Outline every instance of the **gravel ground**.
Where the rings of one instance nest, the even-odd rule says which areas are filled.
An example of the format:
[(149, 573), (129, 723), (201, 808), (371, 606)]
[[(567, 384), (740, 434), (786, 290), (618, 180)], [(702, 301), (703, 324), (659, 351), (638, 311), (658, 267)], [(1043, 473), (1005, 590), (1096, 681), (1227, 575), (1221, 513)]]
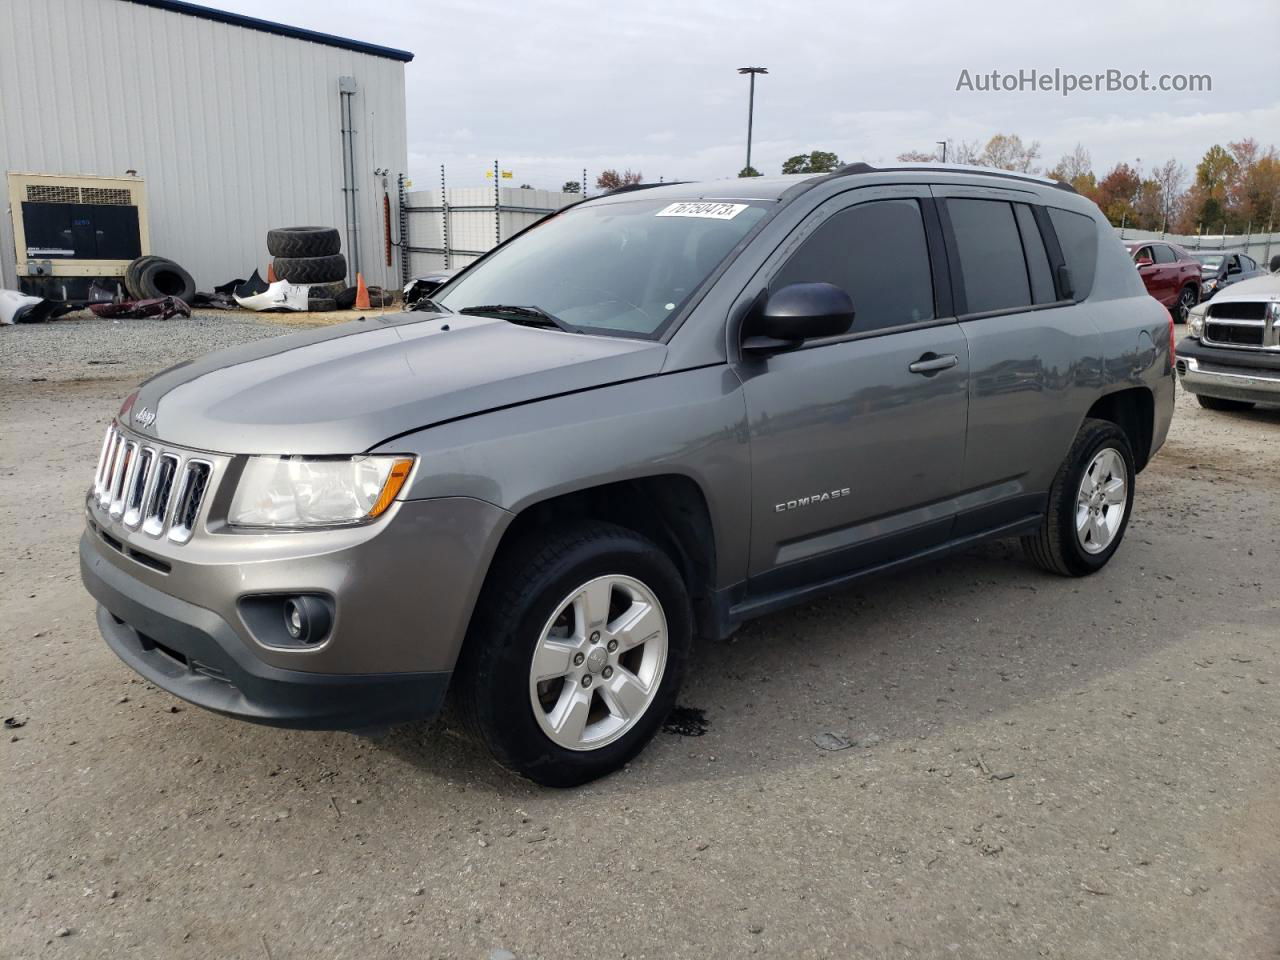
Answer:
[[(68, 324), (0, 330), (0, 657), (0, 711), (23, 722), (0, 739), (0, 957), (188, 958), (671, 957), (1275, 958), (1280, 955), (1280, 593), (1280, 412), (1208, 413), (1182, 393), (1171, 439), (1142, 477), (1126, 544), (1105, 571), (1084, 581), (1049, 577), (1024, 564), (1011, 544), (994, 544), (752, 623), (729, 642), (700, 645), (681, 701), (705, 716), (705, 736), (665, 733), (625, 772), (575, 792), (545, 791), (509, 777), (445, 726), (401, 730), (382, 741), (253, 727), (191, 708), (134, 677), (99, 640), (75, 562), (83, 495), (105, 419), (138, 376), (214, 345), (278, 333), (275, 324), (222, 317), (156, 325)], [(852, 739), (849, 749), (824, 751), (812, 741), (826, 732)]]

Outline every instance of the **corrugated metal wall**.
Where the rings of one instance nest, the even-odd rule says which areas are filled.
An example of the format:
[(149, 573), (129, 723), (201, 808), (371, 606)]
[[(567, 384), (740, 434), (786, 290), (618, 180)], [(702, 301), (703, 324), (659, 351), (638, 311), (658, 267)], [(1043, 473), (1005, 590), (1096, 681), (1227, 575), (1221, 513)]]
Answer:
[[(477, 257), (459, 251), (486, 252), (498, 243), (495, 219), (501, 223), (500, 237), (503, 241), (547, 214), (505, 211), (495, 217), (493, 187), (471, 188), (448, 188), (447, 197), (451, 209), (449, 215), (450, 266), (456, 268), (472, 263)], [(550, 211), (556, 210), (582, 199), (580, 194), (534, 189), (500, 188), (500, 203), (503, 208), (511, 207)], [(443, 248), (443, 224), (441, 212), (409, 212), (408, 231), (410, 245), (416, 248)], [(442, 254), (415, 252), (410, 256), (410, 276), (441, 269), (445, 264)], [(440, 189), (409, 192), (406, 196), (406, 207), (440, 207)]]
[[(395, 178), (407, 165), (403, 63), (388, 59), (113, 0), (3, 0), (0, 20), (0, 171), (113, 175), (135, 168), (147, 183), (153, 253), (173, 258), (186, 267), (202, 289), (266, 266), (265, 232), (272, 226), (315, 224), (344, 227), (338, 76), (355, 76), (359, 89), (354, 101), (362, 258), (368, 282), (398, 284), (399, 266), (383, 267), (382, 186), (371, 174), (375, 168), (388, 168), (394, 218)], [(7, 212), (0, 227), (0, 272), (5, 287), (15, 286), (13, 234)]]

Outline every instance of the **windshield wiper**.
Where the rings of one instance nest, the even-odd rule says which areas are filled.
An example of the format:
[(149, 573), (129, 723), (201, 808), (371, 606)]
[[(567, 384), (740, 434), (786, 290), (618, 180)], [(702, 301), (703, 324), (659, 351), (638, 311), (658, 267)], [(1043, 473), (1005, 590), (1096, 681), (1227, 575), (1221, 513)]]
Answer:
[(558, 329), (565, 332), (581, 333), (580, 329), (564, 321), (536, 305), (525, 306), (496, 304), (497, 305), (479, 305), (464, 308), (457, 312), (467, 315), (488, 316), (527, 326)]

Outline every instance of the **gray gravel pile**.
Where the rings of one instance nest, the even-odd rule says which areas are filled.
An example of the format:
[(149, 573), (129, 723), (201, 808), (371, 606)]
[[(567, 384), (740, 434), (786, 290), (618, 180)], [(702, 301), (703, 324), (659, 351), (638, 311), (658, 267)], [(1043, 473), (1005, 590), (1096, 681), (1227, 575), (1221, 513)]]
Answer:
[(148, 376), (175, 363), (222, 348), (297, 331), (298, 327), (233, 313), (196, 313), (190, 319), (154, 320), (103, 320), (91, 317), (59, 320), (50, 323), (0, 327), (0, 385), (50, 380), (120, 379), (131, 375)]

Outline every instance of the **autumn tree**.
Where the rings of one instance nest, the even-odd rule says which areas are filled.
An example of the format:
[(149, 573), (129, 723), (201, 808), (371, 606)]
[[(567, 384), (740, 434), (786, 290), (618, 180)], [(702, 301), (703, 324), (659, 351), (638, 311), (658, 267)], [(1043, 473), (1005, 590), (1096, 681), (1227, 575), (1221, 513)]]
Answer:
[(1082, 144), (1077, 143), (1073, 151), (1063, 156), (1055, 167), (1046, 174), (1049, 178), (1069, 184), (1080, 194), (1091, 198), (1096, 194), (1097, 182), (1092, 167), (1091, 154)]
[(763, 175), (757, 169), (752, 166), (746, 166), (739, 171), (738, 176), (740, 178), (759, 177)]
[(978, 165), (1025, 173), (1037, 173), (1039, 168), (1033, 165), (1040, 157), (1040, 143), (1034, 140), (1025, 145), (1018, 135), (996, 134), (988, 141), (978, 158)]
[(810, 153), (792, 156), (782, 164), (782, 174), (819, 173), (832, 172), (842, 165), (835, 153), (819, 150), (815, 150)]
[(1113, 167), (1098, 183), (1096, 202), (1111, 223), (1115, 226), (1133, 222), (1135, 213), (1134, 207), (1141, 185), (1141, 178), (1137, 170), (1122, 162)]
[(642, 173), (634, 172), (629, 169), (620, 174), (617, 170), (612, 168), (602, 171), (596, 180), (596, 188), (604, 190), (612, 190), (624, 186), (633, 185), (642, 182)]
[(575, 180), (569, 180), (564, 183), (561, 189), (561, 192), (578, 194), (581, 190), (581, 184)]

